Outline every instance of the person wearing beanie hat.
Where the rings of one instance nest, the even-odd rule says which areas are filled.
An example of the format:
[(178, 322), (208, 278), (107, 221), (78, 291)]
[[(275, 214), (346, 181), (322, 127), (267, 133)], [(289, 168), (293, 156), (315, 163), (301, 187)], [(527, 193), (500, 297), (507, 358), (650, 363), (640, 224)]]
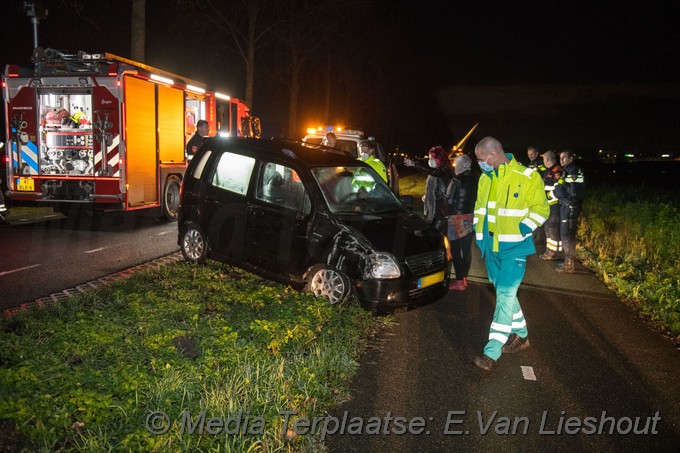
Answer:
[(446, 190), (453, 175), (453, 168), (448, 157), (447, 151), (442, 146), (434, 146), (429, 151), (429, 158), (427, 164), (420, 161), (416, 162), (410, 159), (405, 159), (404, 164), (428, 175), (426, 182), (426, 191), (424, 199), (424, 214), (427, 220), (431, 221), (433, 226), (444, 235), (447, 234), (448, 224), (446, 217)]
[(468, 155), (463, 154), (454, 158), (455, 168), (454, 166), (455, 175), (451, 180), (446, 192), (447, 203), (448, 235), (452, 258), (452, 262), (456, 277), (449, 285), (449, 290), (465, 290), (467, 283), (467, 278), (472, 262), (471, 246), (473, 237), (473, 215), (476, 196), (476, 189), (477, 181), (471, 174), (471, 167), (472, 161)]

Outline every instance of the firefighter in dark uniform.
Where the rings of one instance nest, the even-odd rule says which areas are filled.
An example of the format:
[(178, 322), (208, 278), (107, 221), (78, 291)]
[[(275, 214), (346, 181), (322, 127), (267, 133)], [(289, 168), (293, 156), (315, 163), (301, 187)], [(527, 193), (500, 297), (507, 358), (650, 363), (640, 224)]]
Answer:
[(203, 120), (199, 120), (197, 123), (197, 131), (187, 144), (186, 151), (187, 156), (190, 160), (201, 146), (208, 135), (210, 129), (207, 121)]
[(0, 178), (0, 225), (6, 225), (10, 223), (4, 218), (8, 215), (8, 211), (5, 205), (4, 195), (2, 189), (2, 181)]
[(555, 192), (560, 208), (560, 232), (565, 259), (563, 264), (557, 266), (556, 271), (563, 273), (574, 273), (574, 268), (576, 237), (578, 218), (580, 214), (585, 191), (585, 185), (583, 172), (574, 162), (574, 154), (569, 150), (565, 150), (560, 153), (560, 163), (564, 169), (564, 175), (558, 182), (555, 188)]
[(544, 163), (547, 169), (543, 176), (544, 186), (548, 203), (550, 206), (550, 213), (548, 219), (545, 224), (546, 246), (546, 250), (541, 257), (544, 260), (555, 260), (559, 259), (559, 255), (562, 250), (562, 246), (560, 232), (560, 206), (554, 192), (558, 181), (562, 178), (564, 171), (558, 161), (554, 151), (546, 151), (543, 156)]
[[(533, 146), (529, 146), (527, 149), (527, 156), (529, 160), (527, 167), (536, 170), (543, 179), (546, 169), (543, 158), (540, 154), (537, 147)], [(535, 244), (541, 247), (547, 244), (545, 225), (541, 225), (533, 231), (533, 239)]]
[(532, 168), (539, 172), (540, 174), (542, 178), (546, 169), (543, 158), (539, 153), (538, 149), (534, 146), (530, 146), (527, 150), (527, 155), (529, 159), (528, 168)]

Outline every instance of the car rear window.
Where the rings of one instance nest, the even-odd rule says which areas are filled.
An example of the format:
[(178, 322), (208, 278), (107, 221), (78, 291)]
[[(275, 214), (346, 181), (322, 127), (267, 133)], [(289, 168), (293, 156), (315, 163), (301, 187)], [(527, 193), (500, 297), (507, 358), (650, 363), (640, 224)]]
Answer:
[(211, 182), (214, 186), (242, 195), (246, 195), (248, 188), (251, 176), (255, 163), (255, 159), (250, 157), (233, 153), (225, 152), (220, 156)]

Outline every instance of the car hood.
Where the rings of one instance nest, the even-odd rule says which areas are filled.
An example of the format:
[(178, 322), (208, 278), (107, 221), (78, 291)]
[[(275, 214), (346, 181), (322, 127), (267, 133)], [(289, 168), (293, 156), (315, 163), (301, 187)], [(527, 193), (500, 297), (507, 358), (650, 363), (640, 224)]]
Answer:
[(398, 260), (403, 261), (405, 257), (433, 251), (443, 250), (443, 240), (441, 235), (420, 217), (414, 214), (400, 213), (393, 214), (340, 216), (335, 219), (365, 237), (377, 251), (391, 252)]

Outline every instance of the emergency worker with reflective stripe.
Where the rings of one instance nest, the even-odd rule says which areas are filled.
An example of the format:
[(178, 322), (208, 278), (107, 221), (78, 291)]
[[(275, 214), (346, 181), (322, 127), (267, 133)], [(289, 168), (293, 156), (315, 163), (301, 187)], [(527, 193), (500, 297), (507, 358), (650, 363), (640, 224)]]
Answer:
[(581, 210), (582, 201), (585, 193), (585, 187), (584, 176), (581, 170), (574, 162), (574, 154), (569, 150), (565, 150), (560, 153), (560, 162), (564, 170), (564, 175), (558, 182), (555, 189), (555, 194), (558, 199), (560, 210), (560, 231), (565, 259), (564, 263), (556, 267), (556, 271), (563, 273), (572, 273), (576, 270), (574, 261), (576, 256), (575, 248), (576, 244), (576, 236), (578, 220)]
[(384, 163), (375, 156), (376, 144), (367, 140), (364, 140), (359, 143), (358, 149), (359, 148), (360, 155), (359, 160), (366, 162), (370, 166), (376, 171), (385, 182), (387, 182), (387, 171)]
[(546, 252), (540, 257), (544, 260), (550, 261), (559, 259), (559, 255), (562, 251), (562, 247), (560, 231), (560, 207), (554, 192), (557, 184), (562, 177), (564, 170), (558, 162), (554, 151), (546, 151), (543, 156), (547, 171), (543, 174), (544, 187), (547, 199), (550, 206), (550, 213), (548, 219), (545, 224), (546, 240)]
[(528, 167), (537, 170), (542, 177), (547, 169), (546, 165), (544, 163), (544, 156), (542, 157), (539, 152), (537, 147), (531, 146), (527, 150), (527, 155), (529, 159)]
[(473, 358), (473, 365), (490, 372), (502, 353), (514, 353), (529, 347), (527, 326), (517, 296), (517, 292), (525, 272), (527, 256), (536, 252), (532, 236), (533, 231), (545, 222), (549, 214), (549, 206), (545, 195), (543, 182), (538, 172), (519, 163), (512, 154), (506, 154), (500, 142), (492, 137), (485, 137), (476, 146), (475, 153), (483, 173), (479, 181), (473, 221), (477, 244), (485, 261), (488, 276), (496, 291), (496, 304), (488, 342), (481, 356)]

